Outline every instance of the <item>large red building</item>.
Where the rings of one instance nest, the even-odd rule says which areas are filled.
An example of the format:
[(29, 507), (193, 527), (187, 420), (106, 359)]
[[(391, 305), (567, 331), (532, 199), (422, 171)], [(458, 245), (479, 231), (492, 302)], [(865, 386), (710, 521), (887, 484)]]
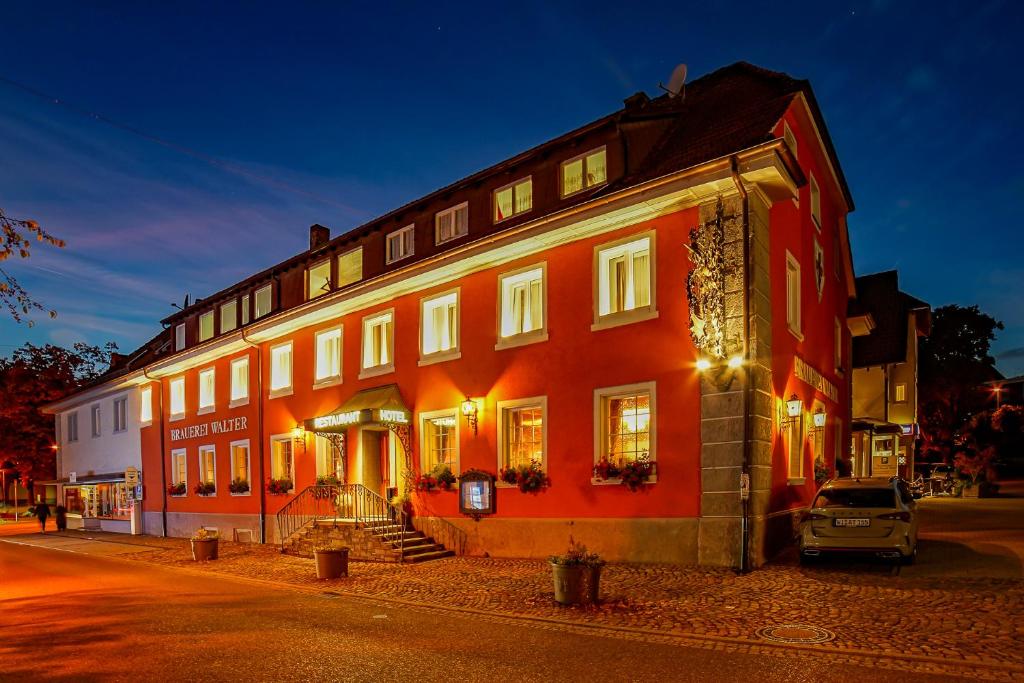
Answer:
[[(310, 249), (168, 316), (160, 335), (112, 368), (96, 385), (50, 407), (57, 417), (63, 495), (74, 495), (84, 518), (136, 513), (136, 528), (182, 536), (201, 526), (250, 531), (254, 539), (286, 543), (315, 517), (348, 520), (355, 496), (390, 514), (411, 507), (411, 524), (467, 553), (540, 558), (564, 548), (570, 534), (610, 559), (735, 565), (745, 559), (756, 565), (791, 536), (792, 515), (806, 505), (815, 488), (815, 468), (832, 470), (850, 436), (850, 340), (845, 317), (854, 282), (845, 218), (853, 205), (821, 114), (807, 82), (740, 62), (695, 80), (677, 95), (631, 95), (620, 110), (332, 238), (325, 227), (310, 228)], [(106, 473), (108, 491), (73, 491), (97, 472), (82, 453), (76, 414), (128, 394), (142, 485)], [(460, 513), (458, 492), (426, 487), (428, 474), (479, 472), (492, 475), (533, 464), (549, 481), (530, 493), (498, 479), (492, 513)]]

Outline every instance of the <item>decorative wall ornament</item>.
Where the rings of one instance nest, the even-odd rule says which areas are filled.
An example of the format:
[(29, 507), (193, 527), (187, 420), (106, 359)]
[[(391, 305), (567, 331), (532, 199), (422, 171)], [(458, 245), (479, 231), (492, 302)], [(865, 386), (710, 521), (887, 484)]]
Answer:
[(722, 360), (726, 355), (725, 321), (726, 317), (725, 295), (726, 279), (729, 268), (726, 263), (725, 248), (725, 218), (723, 202), (719, 197), (714, 217), (691, 230), (689, 248), (692, 267), (687, 280), (687, 294), (690, 312), (690, 332), (695, 345), (705, 354)]

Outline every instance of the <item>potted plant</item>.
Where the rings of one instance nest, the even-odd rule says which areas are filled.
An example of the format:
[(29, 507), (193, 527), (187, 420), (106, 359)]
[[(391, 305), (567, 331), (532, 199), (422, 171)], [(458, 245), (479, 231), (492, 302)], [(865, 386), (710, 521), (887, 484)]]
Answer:
[(588, 552), (586, 546), (578, 543), (570, 536), (568, 549), (565, 554), (552, 556), (548, 559), (552, 569), (555, 599), (559, 603), (565, 605), (580, 604), (584, 602), (598, 602), (600, 574), (605, 562), (595, 553)]
[(267, 492), (272, 495), (287, 495), (292, 490), (293, 482), (287, 478), (283, 478), (281, 479), (270, 479), (267, 485)]
[(593, 475), (595, 480), (600, 481), (606, 481), (619, 479), (621, 475), (621, 468), (607, 456), (603, 456), (593, 469)]
[(539, 491), (550, 484), (550, 480), (539, 463), (531, 461), (530, 465), (521, 465), (510, 468), (503, 468), (500, 472), (500, 477), (503, 482), (517, 486), (522, 493), (534, 493)]
[(408, 492), (394, 495), (390, 502), (392, 506), (401, 510), (410, 518), (413, 514), (413, 508), (411, 496)]
[(814, 461), (814, 477), (815, 483), (819, 486), (829, 479), (830, 475), (828, 468), (822, 459), (819, 458)]
[(167, 489), (169, 495), (174, 496), (182, 496), (186, 495), (187, 491), (187, 486), (185, 482), (180, 482), (169, 485)]
[(339, 478), (334, 474), (329, 474), (327, 475), (320, 475), (316, 477), (316, 486), (340, 486), (341, 482)]
[(194, 492), (201, 496), (210, 496), (215, 494), (216, 490), (216, 485), (212, 482), (198, 482), (194, 488)]
[(235, 478), (229, 485), (229, 491), (233, 494), (242, 494), (250, 492), (250, 485), (248, 481), (240, 478)]
[(991, 446), (982, 450), (975, 452), (965, 450), (958, 453), (954, 460), (954, 464), (961, 475), (965, 479), (961, 495), (966, 498), (975, 498), (979, 497), (992, 474), (992, 464), (996, 451), (994, 447)]
[(621, 483), (629, 488), (633, 492), (637, 491), (641, 485), (647, 482), (653, 473), (655, 465), (654, 461), (640, 459), (626, 463), (622, 468), (620, 475)]
[(208, 530), (203, 527), (199, 527), (191, 538), (191, 548), (194, 561), (199, 562), (218, 559), (218, 544), (219, 538), (217, 532)]
[(316, 574), (318, 579), (334, 579), (348, 575), (348, 555), (349, 551), (348, 547), (339, 546), (332, 542), (328, 542), (314, 547), (314, 555), (316, 566)]

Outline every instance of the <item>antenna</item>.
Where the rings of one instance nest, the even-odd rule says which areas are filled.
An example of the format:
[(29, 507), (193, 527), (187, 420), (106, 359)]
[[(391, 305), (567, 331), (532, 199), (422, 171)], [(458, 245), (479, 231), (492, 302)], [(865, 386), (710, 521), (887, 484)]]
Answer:
[(184, 298), (183, 305), (178, 304), (173, 302), (169, 305), (179, 310), (183, 311), (189, 307), (190, 303), (190, 297), (187, 293)]
[(671, 98), (679, 97), (684, 95), (685, 87), (685, 81), (687, 73), (687, 68), (686, 64), (680, 64), (675, 67), (669, 79), (668, 87), (660, 83), (658, 85), (662, 90), (666, 91)]

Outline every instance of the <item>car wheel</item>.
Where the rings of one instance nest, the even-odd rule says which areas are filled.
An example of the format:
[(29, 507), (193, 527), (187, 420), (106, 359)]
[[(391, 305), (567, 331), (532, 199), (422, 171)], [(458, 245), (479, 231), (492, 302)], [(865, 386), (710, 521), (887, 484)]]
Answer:
[(915, 545), (911, 553), (908, 555), (902, 557), (901, 560), (902, 565), (907, 566), (912, 565), (915, 563), (917, 555), (917, 546)]
[(802, 553), (799, 553), (799, 564), (802, 566), (811, 566), (816, 562), (817, 558), (812, 556), (806, 555)]

